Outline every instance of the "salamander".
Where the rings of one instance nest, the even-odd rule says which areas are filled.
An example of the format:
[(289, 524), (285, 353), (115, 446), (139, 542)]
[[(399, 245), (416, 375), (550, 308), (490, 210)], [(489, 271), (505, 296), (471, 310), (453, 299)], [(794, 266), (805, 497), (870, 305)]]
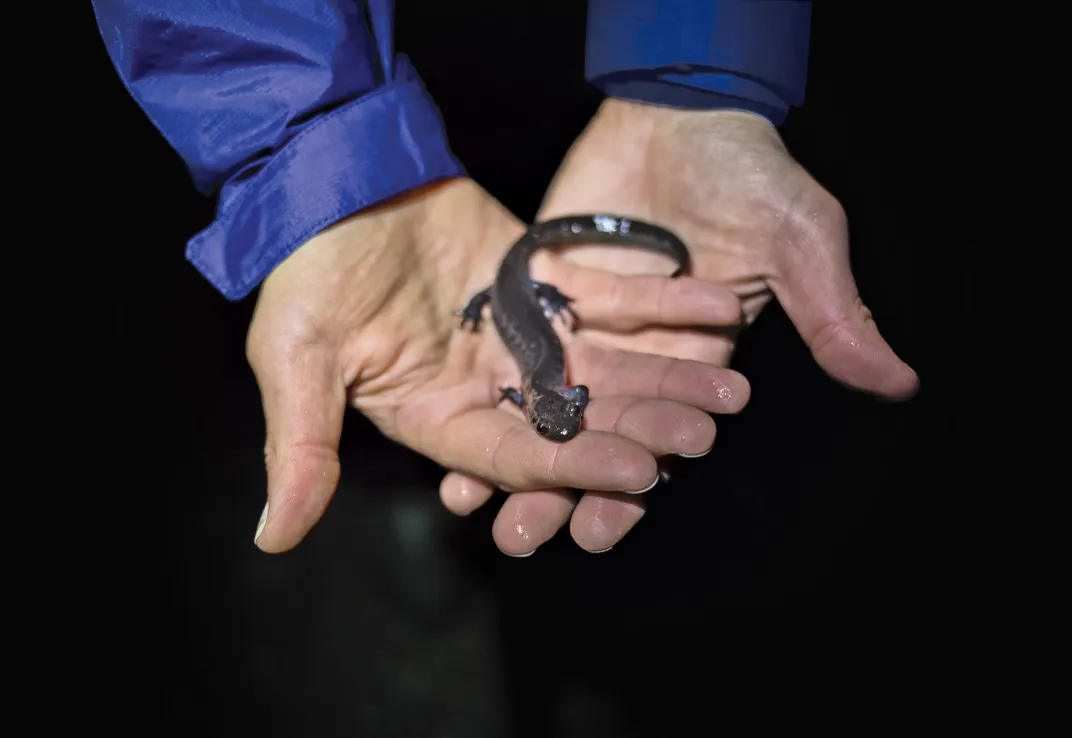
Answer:
[(586, 385), (568, 385), (563, 348), (551, 324), (552, 318), (567, 312), (577, 318), (570, 304), (574, 301), (551, 285), (530, 279), (528, 264), (531, 256), (540, 248), (574, 244), (598, 244), (640, 246), (672, 257), (679, 265), (671, 277), (677, 277), (687, 270), (690, 260), (689, 253), (683, 242), (673, 233), (656, 225), (615, 215), (597, 214), (561, 217), (533, 224), (508, 251), (501, 262), (494, 284), (473, 296), (465, 307), (457, 312), (463, 329), (468, 322), (474, 331), (481, 325), (483, 308), (490, 302), (493, 322), (500, 337), (513, 356), (521, 371), (520, 387), (500, 387), (501, 397), (520, 407), (538, 434), (553, 441), (564, 442), (576, 436), (580, 429), (589, 399), (589, 391)]

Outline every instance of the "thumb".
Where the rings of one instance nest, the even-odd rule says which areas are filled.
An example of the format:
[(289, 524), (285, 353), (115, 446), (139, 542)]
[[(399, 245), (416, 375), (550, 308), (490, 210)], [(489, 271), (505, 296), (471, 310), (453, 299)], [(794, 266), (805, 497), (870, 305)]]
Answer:
[(893, 400), (909, 399), (918, 390), (919, 380), (914, 370), (901, 360), (881, 335), (870, 312), (862, 302), (851, 271), (848, 242), (848, 227), (844, 214), (838, 206), (813, 212), (813, 221), (777, 245), (771, 288), (817, 362), (829, 376), (846, 385)]
[(274, 553), (286, 551), (297, 545), (321, 518), (336, 488), (340, 474), (338, 451), (345, 408), (345, 388), (335, 369), (334, 354), (324, 346), (305, 344), (290, 352), (254, 363), (253, 367), (261, 390), (267, 430), (265, 450), (268, 484), (268, 499), (255, 533), (254, 543), (265, 552)]

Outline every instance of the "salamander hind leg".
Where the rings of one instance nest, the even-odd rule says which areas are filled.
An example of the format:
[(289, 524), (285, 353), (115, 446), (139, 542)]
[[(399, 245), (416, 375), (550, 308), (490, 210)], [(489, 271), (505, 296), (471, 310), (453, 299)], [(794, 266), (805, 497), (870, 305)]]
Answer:
[(555, 286), (545, 283), (530, 281), (536, 296), (544, 310), (545, 317), (550, 321), (554, 316), (558, 316), (565, 322), (563, 314), (568, 312), (575, 322), (579, 322), (578, 314), (568, 305), (575, 300), (562, 294)]
[(460, 327), (465, 329), (466, 323), (471, 323), (471, 331), (477, 331), (482, 322), (483, 318), (482, 312), (484, 307), (491, 300), (491, 287), (478, 293), (472, 297), (466, 307), (455, 312), (455, 315), (461, 317)]

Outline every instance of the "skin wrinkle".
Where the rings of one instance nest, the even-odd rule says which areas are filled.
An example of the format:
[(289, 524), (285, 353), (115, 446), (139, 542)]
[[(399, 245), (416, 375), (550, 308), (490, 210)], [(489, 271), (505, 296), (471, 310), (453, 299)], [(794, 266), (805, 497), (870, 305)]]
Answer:
[[(285, 458), (288, 460), (293, 461), (298, 452), (305, 451), (311, 451), (319, 453), (327, 450), (329, 458), (332, 452), (325, 448), (324, 444), (319, 442), (298, 441), (294, 441), (286, 445), (291, 454)], [(278, 453), (273, 456), (278, 459)]]
[(669, 282), (668, 280), (662, 280), (658, 283), (660, 285), (655, 308), (655, 314), (659, 316), (660, 322), (666, 322), (666, 314), (664, 310), (664, 301)]
[(504, 478), (499, 467), (499, 456), (507, 441), (517, 434), (522, 429), (516, 426), (512, 426), (506, 433), (499, 437), (492, 451), (491, 460), (491, 468), (493, 475), (497, 478)]
[(555, 444), (552, 449), (552, 453), (549, 465), (549, 475), (551, 482), (551, 486), (558, 486), (557, 479), (558, 481), (559, 476), (556, 470), (556, 465), (559, 453), (563, 446), (559, 444)]
[(400, 342), (392, 347), (387, 355), (377, 356), (365, 348), (365, 340), (370, 345), (392, 345), (382, 339), (380, 332), (363, 332), (342, 355), (345, 362), (349, 364), (349, 355), (366, 357), (359, 363), (355, 362), (344, 377), (354, 403), (363, 398), (375, 397), (381, 390), (377, 380), (390, 374), (391, 370), (399, 367), (406, 352), (406, 345)]
[(639, 400), (634, 398), (633, 400), (621, 408), (610, 425), (611, 431), (617, 433), (618, 431), (618, 424), (622, 416), (631, 408), (638, 404)]
[(664, 364), (664, 369), (657, 386), (657, 397), (664, 397), (664, 384), (672, 371), (674, 367), (674, 361), (666, 357), (662, 357)]
[[(407, 411), (405, 417), (401, 414), (407, 406), (401, 403), (393, 405), (384, 405), (391, 411), (390, 418), (390, 423), (385, 423), (384, 430), (387, 435), (394, 438), (396, 434), (400, 436), (410, 431), (416, 436), (415, 443), (425, 448), (424, 430), (434, 427), (429, 424), (419, 422), (419, 418), (412, 422), (405, 419), (413, 415)], [(383, 404), (375, 402), (375, 393), (370, 397), (359, 394), (357, 386), (351, 386), (350, 394), (352, 406), (362, 412)], [(401, 376), (413, 375), (418, 374), (423, 365), (412, 367), (414, 368)], [(403, 397), (408, 397), (416, 392), (412, 389), (407, 393), (403, 393)], [(436, 448), (436, 444), (432, 443), (430, 448)], [(397, 366), (398, 360), (392, 363)], [(414, 387), (420, 384), (415, 382)]]
[[(482, 365), (488, 364), (490, 360), (482, 350), (478, 352), (467, 353), (463, 364), (459, 367), (444, 367), (433, 381), (438, 382), (446, 376), (470, 376)], [(482, 398), (472, 398), (483, 402), (477, 403), (481, 406), (494, 407), (500, 402), (496, 386), (509, 386), (509, 381), (500, 381), (494, 386), (482, 384), (481, 389)], [(422, 408), (419, 417), (412, 417), (412, 426), (415, 430), (436, 428), (436, 424), (427, 423), (427, 411)], [(407, 399), (423, 391), (422, 382), (413, 382), (408, 392), (402, 395)], [(423, 363), (415, 366), (403, 376), (414, 375), (424, 367)], [(432, 407), (442, 410), (446, 407), (446, 403), (431, 403)], [(367, 397), (363, 409), (379, 405), (377, 403), (367, 402)], [(399, 406), (394, 408), (394, 414), (397, 418), (403, 407)], [(454, 331), (452, 336), (457, 337), (461, 332)], [(419, 441), (424, 448), (423, 436)], [(401, 433), (404, 429), (396, 425)], [(432, 448), (438, 447), (433, 443)], [(410, 417), (414, 413), (407, 413)]]
[(808, 343), (812, 346), (812, 353), (819, 354), (829, 347), (834, 345), (839, 342), (839, 338), (843, 335), (853, 335), (850, 329), (846, 324), (841, 322), (833, 323), (827, 322), (811, 337), (806, 339)]

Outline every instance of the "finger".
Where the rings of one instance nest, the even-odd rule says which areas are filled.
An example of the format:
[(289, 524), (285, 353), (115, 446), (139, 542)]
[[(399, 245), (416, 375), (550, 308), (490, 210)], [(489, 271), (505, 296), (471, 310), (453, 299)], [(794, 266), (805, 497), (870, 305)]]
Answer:
[[(652, 400), (628, 398), (606, 398), (597, 404), (593, 403), (587, 416), (594, 427), (619, 433), (644, 444), (656, 456), (675, 454), (688, 457), (702, 456), (709, 452), (715, 441), (715, 423), (708, 414), (688, 405)], [(594, 553), (607, 551), (618, 543), (643, 516), (646, 510), (645, 496), (599, 491), (587, 491), (572, 510), (569, 519), (571, 536), (582, 549)], [(510, 513), (521, 523), (534, 528), (527, 518), (528, 508), (522, 507)], [(559, 528), (566, 522), (560, 512), (554, 522)]]
[(606, 492), (588, 492), (576, 503), (574, 495), (560, 490), (517, 492), (508, 498), (500, 509), (493, 525), (493, 540), (502, 552), (515, 557), (528, 557), (569, 522), (572, 537), (581, 548), (591, 553), (601, 553), (609, 550), (623, 538), (645, 514), (646, 506), (643, 496)]
[(575, 494), (559, 489), (511, 493), (500, 509), (493, 524), (493, 538), (498, 548), (505, 554), (516, 557), (527, 557), (551, 539), (568, 521), (572, 538), (583, 549), (592, 553), (601, 553), (610, 550), (636, 525), (646, 512), (645, 496), (608, 492), (586, 492), (578, 503)]
[[(708, 413), (687, 404), (666, 400), (625, 397), (595, 398), (588, 406), (585, 413), (584, 427), (590, 431), (600, 431), (617, 434), (641, 444), (656, 457), (676, 455), (686, 458), (695, 458), (706, 455), (713, 447), (717, 430), (715, 422)], [(487, 502), (497, 486), (507, 492), (519, 491), (505, 484), (495, 485), (485, 480), (467, 473), (453, 471), (445, 475), (440, 486), (441, 501), (454, 514), (467, 515)], [(514, 408), (499, 408), (504, 411), (514, 412)]]
[[(566, 487), (634, 492), (649, 490), (659, 476), (652, 454), (703, 455), (713, 446), (716, 424), (704, 411), (684, 403), (649, 398), (614, 397), (593, 399), (586, 411), (585, 430), (568, 444), (556, 444), (537, 435), (524, 420), (498, 410), (476, 410), (448, 423), (441, 436), (445, 440), (439, 461), (446, 466), (465, 470), (464, 474), (448, 475), (441, 486), (441, 497), (450, 509), (464, 515), (488, 501), (490, 485), (516, 490), (531, 490), (546, 487)], [(469, 443), (457, 444), (451, 438), (467, 438)]]
[(492, 527), (492, 535), (497, 547), (505, 554), (516, 557), (524, 557), (530, 555), (541, 545), (552, 538), (569, 520), (575, 504), (576, 495), (559, 489), (517, 492), (510, 495), (499, 510)]
[(724, 367), (728, 365), (733, 352), (737, 332), (737, 328), (702, 327), (696, 328), (667, 328), (651, 327), (628, 333), (619, 333), (604, 331), (593, 331), (581, 325), (578, 335), (624, 351), (641, 352)]
[(627, 496), (617, 493), (593, 491), (585, 494), (580, 500), (573, 511), (570, 521), (570, 532), (574, 540), (582, 549), (594, 553), (601, 553), (609, 550), (619, 542), (636, 525), (646, 512), (646, 504), (644, 495)]
[(708, 413), (687, 404), (663, 400), (627, 397), (595, 398), (585, 412), (587, 428), (619, 434), (642, 445), (657, 457), (673, 454), (689, 457), (704, 455), (713, 447), (716, 433), (715, 423)]
[(443, 479), (440, 486), (440, 499), (445, 508), (455, 515), (464, 516), (468, 515), (480, 508), (491, 498), (495, 490), (494, 486), (483, 480), (468, 474), (457, 472), (450, 472)]
[(684, 403), (712, 413), (733, 414), (740, 412), (747, 404), (750, 394), (750, 385), (743, 375), (733, 370), (703, 363), (655, 355), (630, 352), (602, 346), (588, 341), (571, 345), (571, 363), (584, 368), (584, 381), (594, 395), (658, 398)]
[(777, 272), (772, 279), (771, 288), (818, 363), (830, 376), (851, 387), (893, 399), (908, 399), (918, 390), (919, 380), (915, 372), (899, 358), (880, 333), (870, 313), (860, 298), (852, 272), (849, 257), (847, 224), (842, 211), (832, 208), (829, 213), (824, 213), (807, 239), (778, 249)]
[(537, 270), (534, 266), (534, 279), (542, 279), (542, 272), (547, 272), (546, 280), (574, 300), (572, 306), (578, 314), (584, 327), (620, 331), (634, 331), (651, 325), (674, 326), (733, 326), (741, 321), (741, 301), (728, 287), (703, 280), (685, 276), (670, 278), (665, 275), (625, 275), (584, 267), (548, 256), (546, 269)]
[(345, 407), (345, 389), (334, 367), (334, 354), (324, 347), (305, 345), (289, 351), (274, 350), (251, 361), (261, 391), (267, 429), (265, 456), (268, 479), (268, 498), (253, 542), (265, 552), (283, 552), (296, 546), (320, 519), (336, 488), (340, 472), (338, 450)]
[(585, 429), (567, 443), (556, 443), (539, 436), (523, 419), (496, 409), (478, 409), (461, 413), (446, 421), (436, 435), (436, 444), (431, 455), (442, 465), (488, 481), (498, 487), (521, 490), (567, 487), (632, 492), (646, 491), (658, 480), (656, 460), (644, 446), (620, 435)]
[[(574, 514), (576, 493), (560, 489), (512, 492), (497, 515), (492, 529), (495, 545), (510, 556), (526, 556), (546, 542), (569, 521), (576, 541), (582, 548), (594, 551), (614, 546), (643, 515), (644, 505), (631, 495), (599, 492), (587, 492)], [(615, 397), (594, 401), (585, 417), (593, 429), (615, 432), (643, 444), (659, 457), (670, 454), (693, 457), (708, 454), (715, 440), (715, 423), (708, 414), (680, 403)], [(469, 474), (452, 472), (445, 477), (439, 494), (447, 510), (458, 515), (468, 515), (491, 499), (494, 488), (491, 484)]]

